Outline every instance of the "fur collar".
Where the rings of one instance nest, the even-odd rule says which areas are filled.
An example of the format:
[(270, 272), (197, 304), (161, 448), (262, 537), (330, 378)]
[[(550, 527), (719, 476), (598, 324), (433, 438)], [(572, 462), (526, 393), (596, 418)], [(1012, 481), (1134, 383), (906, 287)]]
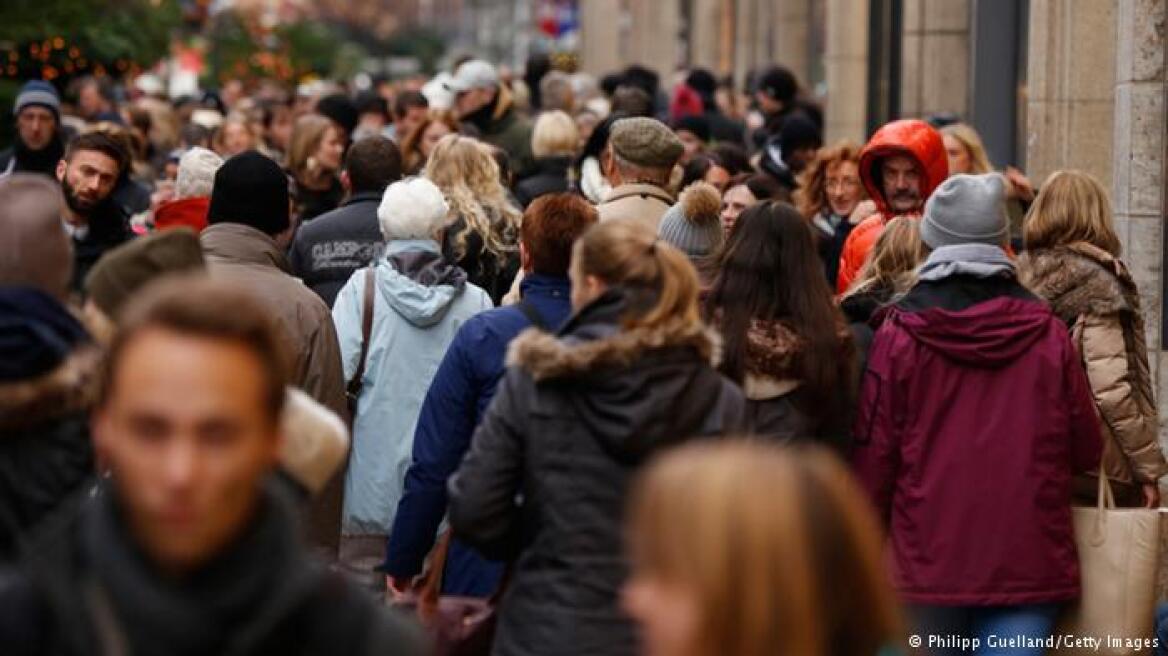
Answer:
[(31, 427), (40, 422), (89, 409), (96, 400), (102, 351), (96, 346), (86, 346), (72, 353), (56, 368), (40, 377), (28, 380), (0, 383), (0, 430), (14, 430)]
[(745, 368), (747, 373), (776, 380), (800, 379), (798, 368), (798, 359), (805, 348), (805, 340), (797, 334), (789, 324), (783, 321), (768, 321), (753, 319), (746, 336), (746, 355)]
[(1072, 245), (1026, 252), (1019, 258), (1020, 280), (1034, 293), (1048, 302), (1056, 313), (1066, 322), (1083, 315), (1106, 315), (1121, 312), (1138, 313), (1140, 305), (1138, 291), (1124, 264), (1105, 251), (1087, 243), (1079, 242)]
[(517, 366), (530, 374), (536, 382), (576, 375), (607, 367), (628, 367), (649, 351), (668, 348), (693, 347), (703, 359), (716, 364), (721, 342), (715, 333), (699, 322), (693, 323), (675, 320), (654, 328), (636, 328), (619, 332), (607, 338), (588, 341), (565, 340), (534, 328), (525, 330), (509, 346), (507, 360), (508, 366)]

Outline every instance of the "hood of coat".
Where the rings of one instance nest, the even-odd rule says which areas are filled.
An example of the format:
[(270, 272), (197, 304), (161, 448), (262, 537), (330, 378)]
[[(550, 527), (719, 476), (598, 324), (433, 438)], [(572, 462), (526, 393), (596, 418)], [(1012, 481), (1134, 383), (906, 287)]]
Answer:
[(622, 292), (612, 289), (572, 318), (558, 336), (529, 328), (510, 344), (507, 363), (528, 373), (537, 383), (568, 389), (579, 420), (614, 456), (627, 461), (637, 461), (659, 446), (690, 437), (713, 416), (726, 381), (712, 369), (720, 342), (715, 334), (702, 324), (677, 321), (653, 328), (620, 329), (620, 319), (626, 305)]
[(861, 153), (859, 166), (861, 179), (869, 197), (873, 200), (882, 216), (889, 220), (894, 214), (890, 209), (884, 196), (878, 168), (882, 160), (892, 156), (905, 155), (915, 160), (923, 174), (921, 199), (923, 203), (948, 176), (948, 161), (942, 138), (939, 133), (926, 122), (914, 119), (892, 121), (879, 129), (872, 137)]
[(1018, 359), (1050, 330), (1050, 323), (1059, 321), (1046, 305), (1036, 301), (1002, 296), (955, 311), (936, 307), (910, 312), (893, 307), (889, 312), (887, 320), (902, 328), (917, 342), (946, 358), (968, 367), (995, 369), (1000, 368)]
[(244, 264), (273, 267), (291, 275), (291, 267), (285, 255), (272, 237), (252, 227), (234, 223), (220, 223), (209, 226), (200, 233), (200, 242), (209, 263)]
[(1056, 314), (1070, 324), (1077, 317), (1089, 314), (1099, 316), (1121, 312), (1138, 312), (1140, 307), (1138, 289), (1123, 263), (1104, 250), (1084, 242), (1078, 242), (1071, 245), (1025, 252), (1018, 258), (1019, 280), (1034, 293), (1048, 302)]
[(437, 324), (441, 321), (450, 307), (465, 289), (467, 278), (466, 273), (443, 258), (440, 247), (437, 242), (430, 240), (399, 240), (388, 243), (385, 257), (379, 262), (377, 279), (378, 293), (400, 316), (413, 325), (424, 328)]
[(41, 422), (88, 409), (96, 399), (102, 352), (93, 344), (81, 324), (56, 300), (44, 293), (30, 288), (9, 287), (0, 289), (0, 428), (13, 430), (34, 426)]
[(210, 197), (193, 197), (163, 202), (155, 212), (154, 222), (157, 229), (164, 229), (174, 227), (187, 226), (199, 233), (207, 227), (207, 215), (210, 201)]

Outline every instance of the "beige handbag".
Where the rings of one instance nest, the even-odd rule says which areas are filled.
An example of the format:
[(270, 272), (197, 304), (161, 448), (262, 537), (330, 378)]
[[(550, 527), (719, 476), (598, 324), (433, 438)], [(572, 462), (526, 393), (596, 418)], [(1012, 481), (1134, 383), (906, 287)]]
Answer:
[[(1082, 594), (1079, 603), (1069, 611), (1061, 623), (1059, 633), (1101, 639), (1098, 649), (1083, 649), (1083, 653), (1110, 654), (1129, 654), (1135, 651), (1130, 641), (1152, 639), (1154, 631), (1155, 595), (1160, 537), (1160, 514), (1158, 510), (1141, 508), (1116, 508), (1112, 490), (1105, 474), (1100, 471), (1097, 507), (1074, 507), (1074, 528), (1080, 565)], [(1076, 653), (1076, 650), (1064, 649), (1058, 653)]]

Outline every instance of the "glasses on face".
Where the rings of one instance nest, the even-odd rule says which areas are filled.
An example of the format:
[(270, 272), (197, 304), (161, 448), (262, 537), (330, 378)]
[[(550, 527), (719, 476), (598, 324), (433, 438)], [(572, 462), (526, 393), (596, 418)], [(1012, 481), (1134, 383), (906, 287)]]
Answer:
[(860, 186), (860, 180), (855, 177), (845, 177), (843, 178), (828, 178), (825, 185), (828, 192), (843, 191), (853, 190)]

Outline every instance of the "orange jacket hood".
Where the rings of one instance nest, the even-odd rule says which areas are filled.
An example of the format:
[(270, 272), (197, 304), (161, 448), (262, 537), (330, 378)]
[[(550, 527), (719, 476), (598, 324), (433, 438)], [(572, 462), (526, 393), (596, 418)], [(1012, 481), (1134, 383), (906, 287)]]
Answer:
[(922, 203), (948, 176), (947, 158), (942, 138), (938, 131), (922, 120), (914, 119), (892, 121), (878, 129), (861, 152), (859, 167), (861, 179), (868, 194), (873, 200), (885, 221), (891, 219), (893, 215), (883, 194), (877, 168), (883, 159), (895, 155), (906, 155), (914, 159), (923, 172)]

